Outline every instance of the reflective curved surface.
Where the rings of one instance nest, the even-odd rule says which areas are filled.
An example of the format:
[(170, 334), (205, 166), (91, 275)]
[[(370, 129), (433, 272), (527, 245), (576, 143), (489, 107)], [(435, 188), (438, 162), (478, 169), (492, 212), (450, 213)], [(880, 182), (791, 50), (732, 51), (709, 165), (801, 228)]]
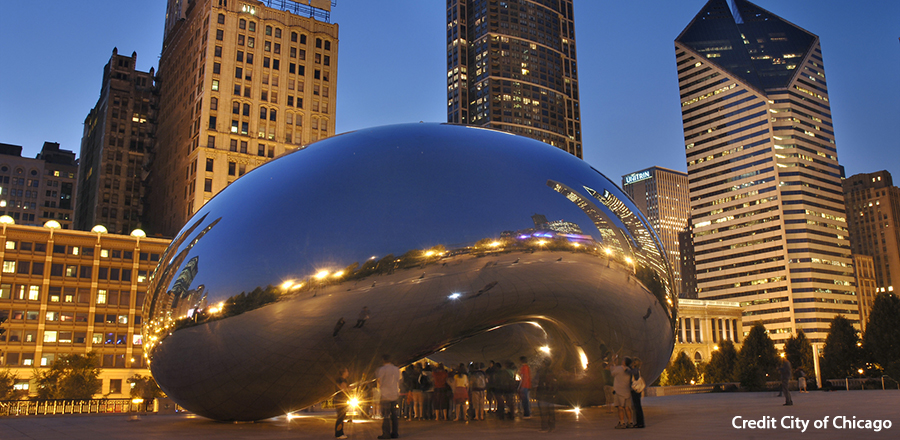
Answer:
[(196, 213), (169, 247), (152, 279), (144, 310), (144, 339), (152, 373), (163, 390), (180, 405), (203, 416), (221, 420), (257, 420), (296, 410), (327, 398), (335, 389), (332, 381), (340, 367), (348, 367), (355, 379), (370, 379), (383, 354), (389, 354), (399, 366), (428, 356), (449, 361), (505, 360), (517, 355), (549, 356), (573, 387), (602, 386), (604, 361), (611, 353), (641, 357), (644, 377), (656, 379), (667, 363), (673, 346), (675, 309), (671, 278), (660, 243), (644, 217), (612, 182), (580, 159), (538, 141), (490, 130), (442, 124), (410, 124), (372, 128), (335, 136), (265, 164), (231, 184)]

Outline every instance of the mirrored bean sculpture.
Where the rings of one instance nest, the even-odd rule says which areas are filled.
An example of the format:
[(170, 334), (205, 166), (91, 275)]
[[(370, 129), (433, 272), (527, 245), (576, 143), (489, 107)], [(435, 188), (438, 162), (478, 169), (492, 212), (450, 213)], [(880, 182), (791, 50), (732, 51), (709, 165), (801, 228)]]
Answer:
[(400, 366), (425, 358), (451, 363), (517, 360), (521, 354), (538, 363), (548, 356), (561, 381), (559, 399), (572, 404), (602, 403), (607, 360), (613, 355), (641, 357), (648, 384), (662, 372), (672, 352), (675, 316), (672, 280), (659, 239), (633, 203), (609, 180), (582, 160), (544, 143), (497, 131), (456, 125), (419, 123), (359, 130), (326, 139), (272, 161), (241, 177), (204, 205), (181, 230), (164, 255), (152, 279), (144, 310), (144, 340), (150, 368), (160, 387), (177, 403), (199, 415), (218, 420), (258, 420), (291, 412), (330, 398), (339, 369), (347, 366), (358, 383), (369, 381), (386, 353)]

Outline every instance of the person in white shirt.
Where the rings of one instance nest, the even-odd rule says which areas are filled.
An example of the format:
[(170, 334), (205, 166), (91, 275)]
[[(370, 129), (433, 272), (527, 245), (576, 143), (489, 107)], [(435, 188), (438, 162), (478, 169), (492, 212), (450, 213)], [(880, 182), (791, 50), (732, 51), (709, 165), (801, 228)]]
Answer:
[(382, 435), (378, 439), (398, 438), (399, 410), (399, 392), (400, 370), (396, 365), (392, 364), (389, 355), (383, 355), (383, 365), (376, 370), (375, 375), (381, 398), (381, 410), (383, 418), (382, 425)]

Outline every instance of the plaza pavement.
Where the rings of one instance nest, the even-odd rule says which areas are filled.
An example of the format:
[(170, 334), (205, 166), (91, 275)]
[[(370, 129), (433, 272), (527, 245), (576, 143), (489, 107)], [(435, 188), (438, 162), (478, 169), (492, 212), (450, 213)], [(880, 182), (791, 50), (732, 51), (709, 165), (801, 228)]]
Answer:
[[(792, 393), (795, 406), (782, 407), (783, 399), (770, 392), (702, 394), (643, 398), (647, 428), (616, 430), (617, 416), (605, 407), (587, 408), (577, 415), (571, 411), (558, 412), (557, 429), (550, 433), (539, 433), (539, 416), (526, 420), (471, 422), (400, 421), (400, 438), (463, 440), (486, 439), (512, 440), (517, 439), (606, 438), (615, 439), (767, 439), (900, 439), (900, 390), (812, 392), (807, 394)], [(230, 439), (333, 439), (333, 412), (303, 413), (289, 421), (284, 416), (253, 423), (231, 423), (215, 422), (191, 415), (145, 415), (136, 420), (130, 415), (89, 415), (0, 417), (0, 440), (41, 439), (102, 440), (125, 439), (131, 440)], [(851, 420), (890, 420), (891, 426), (875, 433), (873, 429), (836, 429), (833, 425), (834, 417), (844, 417)], [(375, 439), (380, 433), (380, 419), (346, 425), (346, 433), (353, 439)], [(774, 420), (774, 429), (735, 429), (732, 425), (738, 415), (743, 420)], [(786, 417), (811, 421), (805, 432), (782, 427), (780, 422), (794, 420)], [(829, 417), (827, 428), (815, 428), (814, 422)]]

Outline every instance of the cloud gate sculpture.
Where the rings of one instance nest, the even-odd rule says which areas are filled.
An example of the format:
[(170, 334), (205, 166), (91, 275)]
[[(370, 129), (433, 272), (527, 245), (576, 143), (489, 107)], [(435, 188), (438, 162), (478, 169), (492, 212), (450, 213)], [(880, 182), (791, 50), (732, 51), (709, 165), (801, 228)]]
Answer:
[(144, 306), (144, 340), (150, 368), (159, 385), (176, 402), (199, 415), (218, 420), (259, 420), (299, 409), (328, 398), (336, 390), (333, 381), (339, 368), (348, 366), (354, 379), (370, 380), (384, 353), (401, 366), (425, 357), (451, 362), (516, 359), (521, 353), (535, 360), (548, 355), (571, 393), (567, 399), (603, 403), (604, 361), (612, 354), (641, 357), (646, 378), (655, 379), (665, 367), (673, 347), (675, 307), (670, 273), (659, 241), (638, 209), (614, 184), (588, 164), (560, 150), (537, 141), (496, 131), (455, 125), (421, 123), (365, 129), (332, 137), (270, 162), (240, 178), (207, 203), (188, 222), (163, 256)]

